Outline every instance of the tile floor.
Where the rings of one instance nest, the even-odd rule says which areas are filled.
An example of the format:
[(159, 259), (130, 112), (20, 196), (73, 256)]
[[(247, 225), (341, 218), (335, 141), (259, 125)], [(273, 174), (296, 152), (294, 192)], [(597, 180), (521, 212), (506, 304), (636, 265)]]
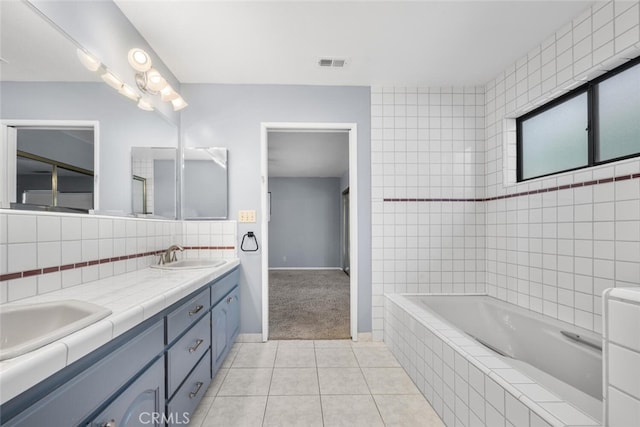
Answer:
[(236, 343), (193, 416), (190, 425), (195, 427), (274, 426), (361, 426), (436, 427), (445, 426), (384, 344), (368, 342), (356, 343), (345, 341), (272, 341), (265, 343)]

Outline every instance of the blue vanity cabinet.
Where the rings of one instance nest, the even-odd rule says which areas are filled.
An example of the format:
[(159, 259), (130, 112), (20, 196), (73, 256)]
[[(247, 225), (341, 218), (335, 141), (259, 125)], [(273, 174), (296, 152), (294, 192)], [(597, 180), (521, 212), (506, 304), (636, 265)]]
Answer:
[(214, 374), (222, 363), (239, 331), (238, 268), (235, 269), (160, 312), (33, 387), (0, 406), (0, 423), (1, 427), (64, 426), (102, 427), (147, 426), (168, 427), (186, 425), (205, 393)]
[[(166, 416), (162, 416), (164, 408), (164, 364), (161, 357), (137, 379), (130, 385), (99, 415), (87, 425), (93, 427), (128, 427), (145, 425), (152, 427), (159, 427), (164, 426)], [(184, 414), (176, 414), (175, 417), (184, 417)]]
[(228, 304), (225, 299), (214, 306), (212, 313), (212, 326), (211, 330), (212, 338), (212, 376), (214, 376), (221, 366), (228, 351), (229, 342), (228, 335), (227, 335), (229, 327), (227, 323), (228, 319)]
[(210, 373), (211, 369), (210, 363), (211, 357), (211, 352), (209, 348), (206, 353), (201, 359), (193, 370), (188, 376), (167, 404), (167, 413), (169, 417), (167, 420), (168, 427), (172, 427), (187, 424), (183, 421), (186, 417), (191, 418), (198, 404), (206, 392), (212, 380)]
[(212, 326), (211, 330), (212, 336), (212, 376), (216, 373), (221, 366), (238, 334), (240, 325), (239, 318), (239, 288), (236, 286), (215, 305), (212, 311)]
[[(139, 375), (141, 371), (155, 359), (162, 361), (164, 327), (162, 321), (155, 320), (126, 333), (33, 388), (0, 407), (1, 426), (43, 426), (47, 425), (66, 426), (85, 425), (84, 420), (119, 393), (126, 389), (128, 383)], [(163, 381), (163, 373), (159, 376)]]
[(166, 354), (167, 360), (167, 395), (170, 399), (178, 388), (200, 360), (210, 347), (210, 319), (207, 305), (207, 313), (194, 325), (174, 344), (168, 349)]

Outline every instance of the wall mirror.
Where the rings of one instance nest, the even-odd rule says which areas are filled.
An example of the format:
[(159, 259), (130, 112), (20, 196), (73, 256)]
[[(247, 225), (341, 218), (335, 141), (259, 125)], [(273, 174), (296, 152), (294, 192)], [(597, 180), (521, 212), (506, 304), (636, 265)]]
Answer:
[[(178, 144), (178, 127), (156, 111), (150, 112), (139, 109), (134, 102), (126, 98), (103, 82), (98, 73), (87, 70), (78, 60), (77, 50), (81, 45), (60, 30), (25, 1), (0, 1), (0, 94), (0, 208), (27, 208), (22, 202), (24, 194), (28, 202), (37, 201), (37, 205), (51, 199), (49, 205), (58, 204), (55, 210), (74, 209), (95, 209), (98, 213), (122, 215), (132, 213), (132, 181), (130, 168), (120, 166), (129, 164), (132, 145), (171, 147), (174, 152)], [(19, 126), (42, 126), (45, 122), (47, 127), (61, 128), (58, 135), (48, 134), (42, 148), (49, 154), (26, 157), (16, 155), (21, 148), (10, 142)], [(59, 143), (64, 135), (76, 145), (89, 140), (79, 133), (78, 123), (90, 124), (95, 129), (93, 158), (84, 148), (74, 154), (84, 153), (93, 160), (80, 165), (65, 155), (63, 159), (50, 157), (50, 153), (64, 153), (67, 149)], [(57, 170), (58, 190), (75, 195), (61, 195), (54, 201), (51, 185), (54, 165)], [(121, 50), (120, 39), (114, 39), (114, 49)], [(92, 198), (88, 193), (93, 193), (92, 206), (87, 202)], [(175, 217), (175, 201), (171, 217)], [(74, 187), (67, 187), (70, 182), (75, 182)], [(49, 183), (47, 187), (42, 187), (45, 180)], [(30, 186), (37, 181), (38, 187)]]
[(10, 197), (15, 201), (14, 207), (26, 209), (69, 210), (87, 212), (94, 207), (94, 127), (37, 127), (19, 126), (14, 128), (16, 140), (9, 143), (12, 148), (15, 143), (16, 167), (15, 196)]
[(182, 219), (226, 219), (228, 215), (228, 198), (227, 189), (228, 173), (227, 148), (185, 148), (183, 154), (182, 177)]
[(131, 160), (132, 180), (132, 212), (138, 216), (149, 216), (176, 219), (176, 196), (177, 182), (176, 175), (177, 149), (162, 147), (133, 147)]

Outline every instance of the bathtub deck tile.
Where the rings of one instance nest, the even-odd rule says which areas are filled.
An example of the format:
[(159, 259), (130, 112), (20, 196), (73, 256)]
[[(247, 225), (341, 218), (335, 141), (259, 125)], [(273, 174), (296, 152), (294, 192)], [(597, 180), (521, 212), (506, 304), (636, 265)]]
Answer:
[(539, 404), (543, 408), (549, 412), (567, 425), (574, 425), (595, 426), (599, 425), (599, 423), (581, 412), (571, 405), (565, 402), (544, 402)]
[(560, 402), (564, 400), (537, 384), (518, 384), (514, 387), (530, 398), (533, 402)]
[(531, 384), (535, 383), (535, 381), (519, 372), (518, 370), (510, 368), (511, 369), (494, 369), (490, 376), (495, 379), (495, 376), (499, 376), (505, 381), (511, 384), (523, 384), (521, 383)]
[[(557, 427), (566, 427), (565, 423), (560, 420), (554, 416), (548, 411), (541, 407), (539, 403), (534, 402), (530, 399), (525, 396), (521, 396), (519, 400), (523, 402), (527, 406), (531, 409), (530, 416), (531, 427), (538, 427), (539, 425), (544, 427), (548, 426)], [(574, 427), (579, 427), (577, 426), (571, 426)]]
[[(493, 356), (477, 356), (473, 358), (482, 364), (481, 365), (486, 367), (490, 370), (499, 369), (506, 369), (511, 367), (503, 361), (497, 357)], [(488, 375), (491, 372), (486, 372)]]

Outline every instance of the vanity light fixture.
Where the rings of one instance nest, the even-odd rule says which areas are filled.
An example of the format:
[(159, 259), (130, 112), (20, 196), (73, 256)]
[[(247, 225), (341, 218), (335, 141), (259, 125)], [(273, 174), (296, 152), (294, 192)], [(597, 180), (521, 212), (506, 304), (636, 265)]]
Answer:
[(101, 76), (101, 77), (105, 83), (106, 83), (113, 88), (119, 91), (122, 87), (123, 86), (123, 82), (113, 74), (110, 71), (106, 70)]
[(181, 96), (171, 101), (174, 111), (178, 111), (183, 109), (188, 106), (188, 105)]
[(119, 93), (128, 98), (132, 100), (137, 102), (139, 100), (140, 96), (134, 89), (129, 86), (125, 84), (119, 89)]
[(77, 49), (77, 54), (78, 58), (83, 65), (89, 70), (95, 72), (99, 69), (101, 65), (100, 61), (99, 61), (89, 54), (81, 49)]
[(161, 100), (165, 102), (171, 102), (173, 107), (174, 111), (178, 111), (184, 108), (188, 105), (184, 100), (168, 83), (158, 70), (152, 67), (152, 62), (149, 54), (142, 49), (138, 48), (133, 48), (128, 53), (128, 61), (131, 66), (136, 72), (135, 79), (137, 87), (143, 92), (152, 95), (160, 95)]
[(154, 109), (152, 105), (146, 100), (142, 98), (140, 98), (137, 105), (140, 109), (147, 111), (153, 111)]
[(168, 102), (179, 98), (180, 96), (170, 85), (166, 85), (160, 92), (162, 101)]
[(135, 70), (139, 72), (146, 72), (150, 70), (152, 65), (151, 59), (147, 53), (143, 50), (138, 48), (134, 48), (129, 51), (128, 56), (128, 61)]

